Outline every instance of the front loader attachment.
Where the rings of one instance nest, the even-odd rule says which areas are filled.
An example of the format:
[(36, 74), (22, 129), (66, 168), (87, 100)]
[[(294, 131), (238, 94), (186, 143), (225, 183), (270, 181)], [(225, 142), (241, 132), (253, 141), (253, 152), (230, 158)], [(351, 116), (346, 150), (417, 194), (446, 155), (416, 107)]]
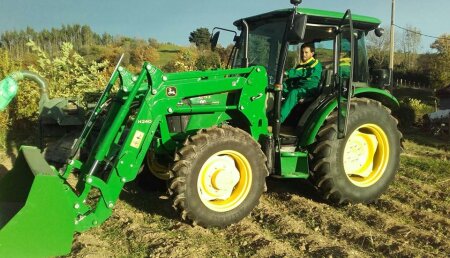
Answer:
[(56, 170), (48, 165), (37, 148), (22, 145), (17, 159), (12, 170), (0, 179), (0, 257), (40, 257), (62, 255), (70, 252), (75, 228), (74, 222), (76, 214), (74, 207), (74, 201), (76, 196), (69, 185), (65, 184), (65, 180), (60, 176)]
[[(102, 223), (111, 216), (114, 207), (125, 184), (135, 179), (155, 134), (164, 116), (180, 102), (177, 98), (167, 99), (162, 71), (148, 63), (144, 63), (141, 73), (137, 76), (117, 65), (106, 88), (72, 149), (70, 157), (63, 170), (59, 171), (49, 166), (37, 148), (25, 146), (21, 147), (18, 157), (13, 169), (0, 179), (0, 257), (35, 257), (64, 255), (70, 253), (73, 234), (77, 232), (83, 232)], [(76, 171), (78, 179), (73, 189), (67, 182), (70, 175)], [(89, 151), (89, 156), (78, 160), (77, 156), (82, 150)], [(112, 88), (120, 78), (119, 90), (112, 95)], [(97, 126), (101, 127), (98, 132), (93, 129)], [(95, 142), (89, 145), (91, 139)]]

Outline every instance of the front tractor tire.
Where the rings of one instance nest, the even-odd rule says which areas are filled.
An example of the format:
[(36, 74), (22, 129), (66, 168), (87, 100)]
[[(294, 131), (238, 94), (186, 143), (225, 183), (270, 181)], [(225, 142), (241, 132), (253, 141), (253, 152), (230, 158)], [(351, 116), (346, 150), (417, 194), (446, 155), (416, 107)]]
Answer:
[(311, 151), (311, 181), (323, 195), (327, 199), (334, 203), (370, 203), (377, 199), (387, 188), (394, 178), (399, 166), (401, 147), (401, 134), (397, 128), (397, 120), (391, 116), (390, 111), (379, 102), (363, 98), (352, 100), (348, 120), (346, 137), (342, 139), (337, 139), (337, 111), (332, 112), (320, 130)]
[(174, 206), (181, 214), (183, 219), (189, 219), (195, 224), (207, 227), (223, 227), (239, 221), (248, 215), (259, 202), (260, 197), (265, 189), (265, 177), (269, 174), (266, 165), (266, 158), (257, 142), (247, 133), (240, 129), (225, 125), (201, 130), (197, 134), (188, 138), (176, 156), (174, 164), (171, 171), (173, 178), (170, 185), (174, 199)]
[(140, 188), (146, 191), (151, 192), (162, 192), (167, 191), (167, 182), (169, 179), (169, 174), (168, 162), (162, 159), (164, 158), (156, 156), (153, 151), (149, 151), (147, 154), (143, 164), (141, 168), (141, 172), (137, 175), (137, 183)]

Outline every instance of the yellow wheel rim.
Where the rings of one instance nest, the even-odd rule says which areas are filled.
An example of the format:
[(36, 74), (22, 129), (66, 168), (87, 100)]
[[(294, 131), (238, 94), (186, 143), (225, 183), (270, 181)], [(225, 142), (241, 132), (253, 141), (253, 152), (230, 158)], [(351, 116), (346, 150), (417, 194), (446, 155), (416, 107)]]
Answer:
[(351, 133), (347, 141), (345, 146), (343, 158), (345, 172), (349, 180), (355, 185), (361, 187), (368, 187), (376, 183), (384, 174), (389, 160), (389, 142), (386, 134), (378, 125), (372, 124), (364, 124)]
[(227, 212), (239, 206), (246, 198), (249, 194), (252, 182), (252, 170), (249, 162), (241, 153), (231, 150), (223, 150), (212, 155), (204, 164), (200, 170), (197, 185), (198, 193), (202, 202), (210, 209), (217, 212)]
[(156, 177), (162, 180), (168, 180), (170, 177), (169, 173), (169, 169), (165, 166), (161, 164), (157, 161), (156, 157), (152, 152), (148, 152), (146, 156), (146, 159), (147, 165), (151, 173)]

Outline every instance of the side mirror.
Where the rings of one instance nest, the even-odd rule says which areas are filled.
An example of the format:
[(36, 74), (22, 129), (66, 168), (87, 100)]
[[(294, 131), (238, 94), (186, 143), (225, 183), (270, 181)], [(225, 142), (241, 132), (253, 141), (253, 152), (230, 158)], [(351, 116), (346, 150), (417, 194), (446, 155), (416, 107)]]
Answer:
[(214, 33), (210, 40), (211, 48), (212, 50), (216, 50), (215, 49), (217, 45), (220, 34), (220, 31), (216, 31), (218, 32)]
[(287, 41), (293, 43), (299, 42), (303, 41), (306, 29), (307, 19), (307, 15), (303, 14), (296, 14), (294, 18), (293, 25), (287, 35)]
[(237, 44), (241, 43), (240, 42), (240, 36), (236, 35), (233, 37), (233, 41)]
[(294, 5), (298, 5), (301, 4), (302, 0), (290, 0), (290, 3)]
[(385, 32), (384, 28), (376, 28), (374, 31), (374, 32), (377, 37), (381, 37), (384, 33)]

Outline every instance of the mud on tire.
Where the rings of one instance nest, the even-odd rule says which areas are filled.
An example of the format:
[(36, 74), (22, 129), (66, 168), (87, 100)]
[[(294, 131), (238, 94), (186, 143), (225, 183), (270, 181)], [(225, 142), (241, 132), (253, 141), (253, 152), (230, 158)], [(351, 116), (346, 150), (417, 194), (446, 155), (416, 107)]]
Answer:
[(257, 204), (265, 188), (265, 177), (269, 174), (265, 164), (266, 158), (257, 142), (247, 133), (240, 129), (225, 125), (223, 126), (200, 130), (197, 134), (190, 137), (185, 141), (184, 145), (176, 155), (174, 164), (171, 170), (172, 179), (170, 186), (174, 200), (174, 206), (181, 214), (183, 219), (190, 219), (193, 223), (206, 227), (223, 227), (239, 221), (250, 213)]
[(361, 98), (352, 101), (348, 119), (348, 128), (346, 137), (342, 139), (337, 139), (337, 111), (331, 113), (317, 135), (316, 141), (311, 147), (311, 156), (310, 165), (311, 175), (310, 180), (322, 194), (324, 198), (336, 203), (343, 203), (347, 202), (356, 203), (368, 203), (377, 199), (387, 188), (397, 172), (399, 165), (401, 148), (400, 141), (402, 136), (397, 127), (397, 120), (390, 114), (390, 110), (377, 101)]

